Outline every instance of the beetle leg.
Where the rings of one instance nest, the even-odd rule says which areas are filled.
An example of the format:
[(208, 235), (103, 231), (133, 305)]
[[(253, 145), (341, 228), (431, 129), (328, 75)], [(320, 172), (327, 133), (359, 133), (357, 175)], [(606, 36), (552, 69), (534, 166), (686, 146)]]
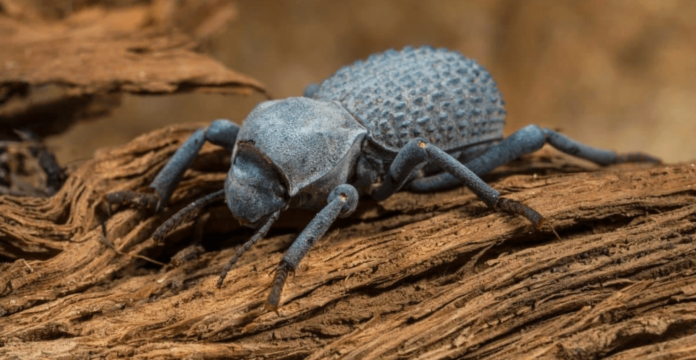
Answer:
[(239, 129), (239, 126), (227, 120), (216, 120), (207, 128), (202, 128), (193, 133), (174, 154), (150, 185), (155, 193), (138, 193), (131, 191), (122, 191), (111, 193), (105, 196), (107, 207), (111, 204), (129, 204), (141, 208), (155, 209), (157, 211), (166, 206), (171, 196), (181, 179), (184, 173), (193, 163), (203, 145), (206, 140), (214, 144), (221, 146), (230, 151), (233, 149)]
[[(557, 149), (565, 153), (591, 161), (603, 166), (623, 162), (661, 162), (657, 158), (641, 153), (632, 153), (618, 154), (612, 151), (599, 149), (580, 143), (549, 129), (543, 129), (535, 125), (529, 125), (514, 133), (476, 158), (464, 164), (475, 174), (481, 176), (523, 155), (531, 153), (539, 149), (547, 142)], [(417, 179), (410, 184), (410, 189), (419, 192), (428, 192), (452, 188), (460, 185), (460, 181), (450, 173), (442, 173), (433, 176)]]
[(175, 153), (169, 161), (156, 177), (150, 185), (160, 196), (163, 206), (167, 204), (174, 190), (180, 181), (184, 173), (193, 163), (204, 143), (207, 140), (214, 144), (219, 145), (230, 151), (233, 149), (237, 134), (239, 130), (239, 126), (227, 120), (217, 120), (212, 123), (208, 129), (200, 129), (190, 136), (187, 140)]
[(544, 217), (536, 211), (519, 202), (513, 200), (500, 197), (500, 193), (485, 182), (477, 175), (455, 158), (433, 145), (421, 140), (418, 145), (428, 154), (429, 161), (436, 164), (449, 173), (470, 189), (489, 207), (495, 209), (504, 211), (523, 216), (533, 223), (537, 229), (541, 228), (545, 222)]
[(550, 129), (544, 128), (543, 130), (547, 142), (557, 149), (565, 153), (591, 161), (603, 166), (619, 163), (632, 162), (642, 162), (661, 163), (660, 159), (640, 152), (619, 154), (613, 151), (600, 149), (585, 145)]
[[(535, 151), (541, 148), (545, 142), (545, 137), (541, 129), (535, 125), (529, 125), (519, 130), (492, 147), (476, 158), (464, 165), (475, 174), (481, 176), (504, 164), (505, 164), (521, 156)], [(460, 181), (454, 176), (448, 172), (444, 172), (439, 174), (414, 180), (410, 185), (410, 189), (417, 192), (429, 192), (447, 189), (456, 187), (460, 185)]]
[(158, 207), (158, 210), (167, 204), (171, 196), (182, 177), (184, 173), (193, 163), (204, 143), (205, 139), (205, 129), (201, 128), (192, 134), (186, 141), (174, 154), (158, 174), (149, 186), (154, 189), (161, 199), (161, 203)]
[(128, 190), (126, 191), (120, 191), (107, 194), (104, 197), (105, 203), (105, 211), (110, 218), (111, 209), (110, 204), (127, 204), (139, 209), (153, 210), (158, 208), (160, 203), (160, 196), (154, 193), (140, 193)]
[(359, 196), (357, 191), (352, 185), (344, 184), (336, 187), (329, 196), (328, 203), (313, 219), (296, 239), (287, 251), (277, 269), (273, 283), (273, 287), (266, 302), (265, 307), (268, 310), (277, 311), (280, 301), (282, 291), (287, 275), (296, 270), (300, 262), (310, 249), (326, 232), (337, 217), (344, 217), (349, 215), (354, 211), (357, 206)]
[(384, 200), (396, 192), (410, 179), (410, 175), (421, 166), (426, 164), (428, 160), (428, 155), (418, 144), (422, 141), (418, 139), (412, 139), (401, 149), (390, 166), (388, 174), (384, 178), (382, 184), (372, 192), (372, 197), (378, 201)]

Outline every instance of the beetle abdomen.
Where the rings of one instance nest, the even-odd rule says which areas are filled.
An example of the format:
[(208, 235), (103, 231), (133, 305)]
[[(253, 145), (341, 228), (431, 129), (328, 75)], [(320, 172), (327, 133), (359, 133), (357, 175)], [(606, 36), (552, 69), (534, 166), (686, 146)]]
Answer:
[(504, 103), (495, 83), (488, 72), (473, 60), (465, 58), (458, 52), (428, 47), (414, 49), (407, 47), (400, 51), (391, 50), (370, 56), (366, 61), (358, 61), (341, 69), (324, 81), (314, 95), (315, 99), (338, 101), (355, 117), (365, 125), (372, 140), (389, 150), (397, 151), (413, 138), (420, 137), (428, 139), (435, 145), (446, 151), (454, 150), (478, 143), (502, 139), (505, 116)]

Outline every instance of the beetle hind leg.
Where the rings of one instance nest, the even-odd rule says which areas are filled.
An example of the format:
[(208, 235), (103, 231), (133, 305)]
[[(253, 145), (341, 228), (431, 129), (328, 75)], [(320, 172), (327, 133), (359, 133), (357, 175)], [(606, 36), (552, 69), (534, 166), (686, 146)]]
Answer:
[[(619, 163), (632, 162), (643, 162), (660, 163), (659, 159), (643, 153), (618, 153), (589, 146), (571, 139), (555, 131), (535, 125), (529, 125), (514, 133), (476, 158), (464, 164), (475, 174), (481, 176), (488, 173), (494, 169), (522, 156), (538, 150), (546, 143), (567, 154), (587, 160), (603, 166)], [(449, 189), (460, 185), (460, 181), (450, 173), (443, 172), (439, 174), (414, 180), (410, 185), (409, 189), (418, 192), (428, 192)]]
[(583, 144), (557, 132), (544, 127), (543, 131), (547, 142), (557, 149), (567, 154), (588, 160), (603, 166), (620, 163), (633, 162), (638, 162), (661, 163), (660, 159), (640, 152), (626, 153), (617, 153), (613, 151), (596, 148)]

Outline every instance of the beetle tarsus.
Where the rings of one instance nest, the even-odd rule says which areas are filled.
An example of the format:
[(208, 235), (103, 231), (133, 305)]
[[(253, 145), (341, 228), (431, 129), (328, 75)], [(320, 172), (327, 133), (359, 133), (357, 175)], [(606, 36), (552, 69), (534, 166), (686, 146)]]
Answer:
[(632, 163), (637, 162), (658, 163), (662, 163), (661, 159), (641, 152), (635, 152), (631, 153), (622, 153), (616, 155), (615, 163)]
[(281, 294), (288, 275), (294, 270), (286, 262), (282, 261), (278, 267), (276, 271), (272, 289), (264, 306), (266, 310), (277, 312), (279, 306)]
[(520, 215), (526, 218), (533, 223), (536, 229), (541, 229), (546, 222), (546, 220), (543, 216), (533, 209), (517, 201), (510, 199), (500, 197), (496, 204), (496, 208), (510, 213)]
[(156, 193), (140, 193), (132, 191), (119, 191), (117, 192), (110, 193), (105, 196), (106, 206), (110, 211), (110, 204), (126, 204), (138, 209), (159, 210), (160, 198)]

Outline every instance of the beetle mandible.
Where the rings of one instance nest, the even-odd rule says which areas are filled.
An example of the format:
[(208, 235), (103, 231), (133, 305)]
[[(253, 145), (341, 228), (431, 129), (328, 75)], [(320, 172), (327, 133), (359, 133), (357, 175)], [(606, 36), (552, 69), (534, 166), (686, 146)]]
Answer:
[(180, 147), (150, 185), (154, 193), (117, 192), (106, 195), (108, 203), (127, 203), (161, 208), (165, 206), (185, 171), (191, 165), (205, 140), (221, 146), (232, 153), (232, 163), (223, 189), (198, 200), (186, 207), (159, 227), (153, 237), (160, 238), (204, 205), (224, 198), (233, 215), (242, 224), (259, 230), (241, 247), (229, 262), (219, 278), (218, 287), (222, 285), (227, 272), (240, 256), (268, 232), (281, 211), (291, 208), (318, 210), (316, 215), (289, 247), (277, 268), (273, 285), (265, 307), (277, 311), (286, 277), (296, 270), (301, 260), (337, 218), (350, 215), (355, 209), (361, 194), (381, 200), (404, 188), (420, 192), (435, 191), (464, 184), (491, 209), (520, 215), (528, 219), (539, 230), (546, 219), (535, 210), (519, 202), (499, 196), (499, 192), (481, 180), (480, 176), (523, 155), (536, 151), (546, 143), (565, 153), (603, 165), (636, 161), (659, 162), (659, 159), (640, 153), (621, 154), (584, 145), (549, 129), (530, 124), (504, 139), (503, 130), (505, 118), (504, 102), (496, 84), (486, 69), (457, 52), (429, 47), (406, 48), (400, 51), (389, 50), (342, 68), (321, 83), (308, 86), (303, 96), (262, 102), (247, 116), (241, 127), (227, 120), (216, 120), (207, 128), (199, 129)]

